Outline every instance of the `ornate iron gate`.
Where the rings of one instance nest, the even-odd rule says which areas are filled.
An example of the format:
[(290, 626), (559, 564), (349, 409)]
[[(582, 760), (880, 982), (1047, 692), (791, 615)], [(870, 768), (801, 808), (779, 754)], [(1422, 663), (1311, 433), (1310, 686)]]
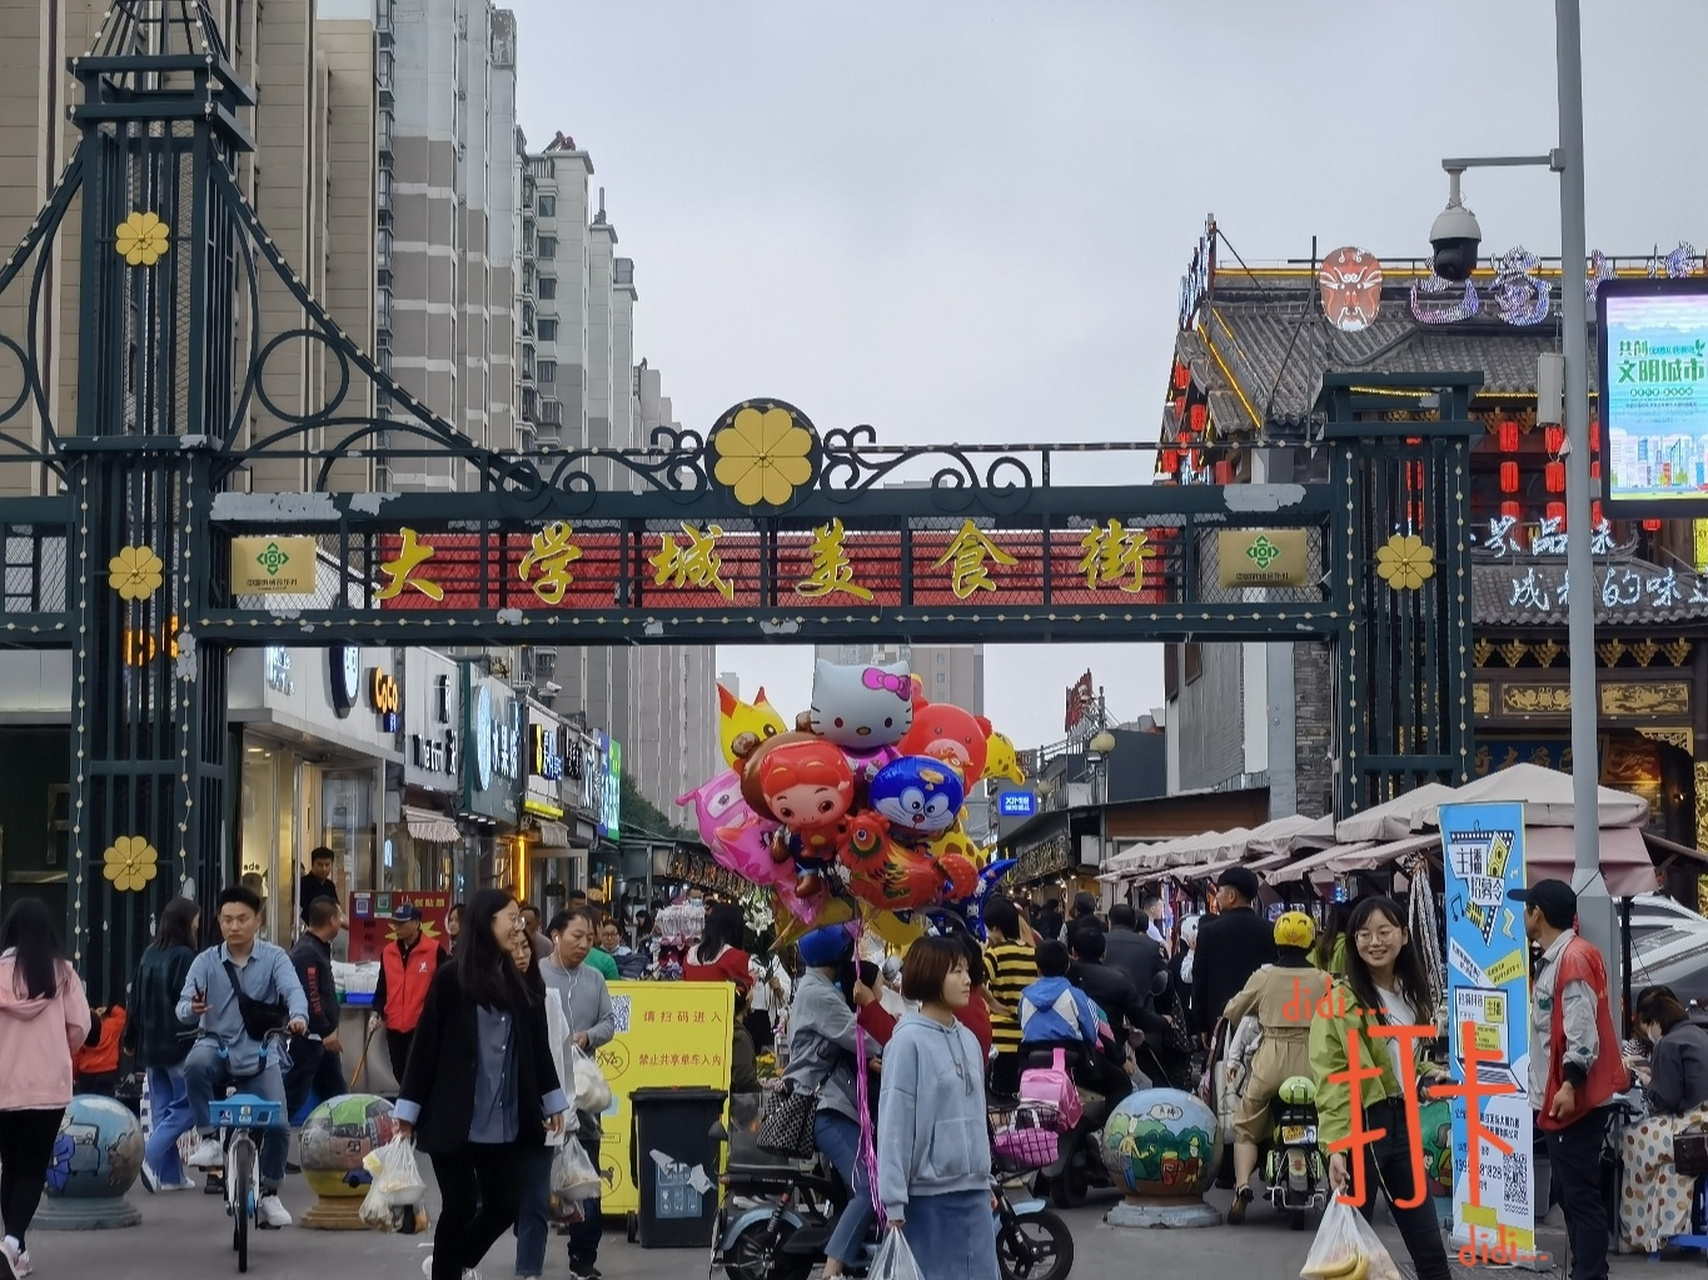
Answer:
[[(1352, 811), (1424, 778), (1466, 779), (1470, 755), (1466, 400), (1475, 376), (1434, 378), (1435, 422), (1394, 424), (1361, 398), (1370, 378), (1330, 380), (1326, 483), (1173, 487), (1128, 480), (1062, 485), (1051, 473), (1090, 460), (1112, 478), (1151, 448), (1133, 444), (883, 447), (869, 426), (818, 431), (798, 408), (770, 399), (742, 403), (706, 432), (659, 430), (647, 450), (508, 454), (479, 449), (392, 382), (324, 312), (266, 234), (235, 180), (236, 157), (253, 146), (238, 118), (251, 103), (202, 0), (119, 0), (91, 56), (73, 60), (81, 143), (51, 197), (0, 272), (0, 303), (25, 294), (18, 333), (0, 335), (1, 446), (0, 561), (5, 566), (0, 628), (11, 645), (72, 651), (69, 926), (79, 962), (96, 988), (123, 984), (157, 907), (190, 880), (206, 903), (234, 868), (226, 822), (226, 654), (244, 645), (812, 642), (892, 636), (916, 641), (1296, 641), (1329, 643), (1339, 656), (1341, 810)], [(75, 423), (57, 423), (43, 386), (40, 342), (49, 244), (75, 235), (79, 332)], [(476, 480), (471, 492), (434, 495), (334, 491), (340, 466), (375, 454), (459, 454)], [(269, 363), (290, 343), (323, 344), (338, 371), (323, 405), (295, 414), (268, 396)], [(257, 462), (299, 464), (314, 482), (302, 493), (249, 493), (244, 475)], [(263, 333), (259, 290), (270, 276), (304, 311), (304, 326)], [(395, 411), (374, 418), (351, 393), (361, 379), (381, 388)]]

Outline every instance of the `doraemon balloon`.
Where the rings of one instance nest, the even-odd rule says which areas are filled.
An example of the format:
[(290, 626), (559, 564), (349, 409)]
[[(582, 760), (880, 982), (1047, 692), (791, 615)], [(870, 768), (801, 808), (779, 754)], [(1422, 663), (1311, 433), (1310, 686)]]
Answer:
[(913, 686), (906, 662), (889, 666), (869, 665), (843, 666), (819, 660), (816, 664), (810, 718), (811, 731), (849, 752), (869, 753), (898, 742), (913, 724)]
[(927, 839), (955, 825), (964, 799), (964, 788), (960, 777), (954, 769), (935, 759), (910, 756), (899, 759), (880, 770), (871, 782), (869, 794), (871, 808), (889, 822), (891, 836), (904, 841)]

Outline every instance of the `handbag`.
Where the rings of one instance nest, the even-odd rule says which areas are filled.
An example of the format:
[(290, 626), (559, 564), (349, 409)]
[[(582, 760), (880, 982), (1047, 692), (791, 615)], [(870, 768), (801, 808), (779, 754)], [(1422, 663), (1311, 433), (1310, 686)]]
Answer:
[(1081, 1097), (1066, 1063), (1064, 1050), (1058, 1048), (1053, 1051), (1051, 1066), (1027, 1068), (1021, 1075), (1019, 1095), (1021, 1101), (1055, 1109), (1062, 1132), (1070, 1130), (1078, 1123), (1083, 1113)]
[(284, 1029), (290, 1016), (288, 1001), (281, 998), (271, 1002), (257, 1000), (245, 992), (234, 964), (228, 960), (222, 963), (237, 998), (241, 1020), (246, 1033), (259, 1044), (271, 1032)]
[(816, 1150), (814, 1126), (819, 1100), (818, 1090), (795, 1089), (793, 1082), (785, 1081), (782, 1087), (765, 1091), (762, 1101), (762, 1111), (757, 1136), (757, 1144), (761, 1150), (792, 1159), (810, 1159)]
[(1684, 1177), (1696, 1178), (1708, 1175), (1708, 1132), (1697, 1127), (1676, 1133), (1673, 1138), (1673, 1162), (1678, 1173)]

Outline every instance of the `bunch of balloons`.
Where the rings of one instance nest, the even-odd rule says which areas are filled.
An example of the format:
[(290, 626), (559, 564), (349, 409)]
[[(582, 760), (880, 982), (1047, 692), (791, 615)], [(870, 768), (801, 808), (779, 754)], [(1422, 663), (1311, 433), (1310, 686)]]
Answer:
[(804, 927), (848, 918), (858, 903), (868, 915), (960, 904), (973, 917), (1005, 867), (994, 871), (962, 827), (964, 799), (986, 774), (1024, 782), (1013, 744), (985, 719), (950, 704), (930, 703), (905, 664), (849, 666), (817, 662), (811, 707), (791, 730), (760, 689), (754, 703), (745, 703), (720, 686), (720, 740), (729, 769), (677, 800), (694, 811), (701, 837), (721, 865), (776, 894), (779, 905)]

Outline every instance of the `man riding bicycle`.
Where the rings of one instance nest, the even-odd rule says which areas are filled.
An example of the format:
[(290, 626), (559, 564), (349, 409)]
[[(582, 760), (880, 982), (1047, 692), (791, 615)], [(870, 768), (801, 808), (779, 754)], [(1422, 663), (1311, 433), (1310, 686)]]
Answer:
[(180, 1022), (199, 1024), (200, 1034), (183, 1065), (189, 1108), (201, 1142), (187, 1163), (195, 1168), (216, 1169), (224, 1165), (224, 1153), (209, 1115), (210, 1102), (228, 1086), (280, 1104), (281, 1124), (269, 1128), (261, 1145), (259, 1220), (269, 1227), (285, 1227), (293, 1221), (277, 1195), (286, 1171), (289, 1135), (282, 1062), (262, 1044), (268, 1033), (285, 1027), (299, 1035), (307, 1032), (307, 1000), (287, 951), (259, 939), (261, 901), (254, 892), (240, 885), (226, 888), (218, 898), (218, 920), (224, 942), (199, 954), (192, 963), (176, 1010)]

